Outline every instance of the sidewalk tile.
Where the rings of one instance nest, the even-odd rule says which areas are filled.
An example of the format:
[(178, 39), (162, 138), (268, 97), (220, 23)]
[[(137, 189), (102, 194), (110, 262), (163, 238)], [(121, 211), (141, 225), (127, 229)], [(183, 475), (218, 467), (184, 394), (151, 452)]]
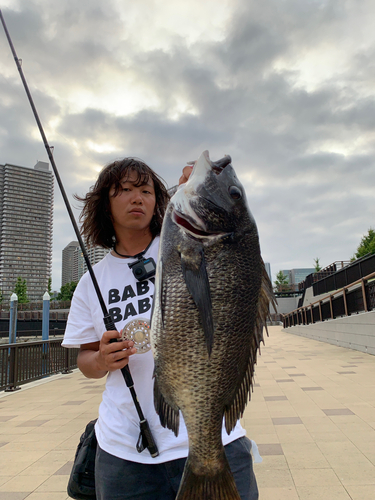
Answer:
[[(365, 354), (298, 336), (274, 326), (269, 328), (269, 336), (256, 365), (254, 389), (242, 420), (248, 436), (257, 443), (263, 462), (254, 464), (261, 500), (375, 500), (375, 375), (375, 356)], [(68, 376), (52, 377), (43, 384), (26, 386), (14, 393), (0, 393), (0, 500), (68, 500), (66, 486), (79, 438), (89, 420), (97, 417), (105, 380), (88, 380), (76, 370)]]

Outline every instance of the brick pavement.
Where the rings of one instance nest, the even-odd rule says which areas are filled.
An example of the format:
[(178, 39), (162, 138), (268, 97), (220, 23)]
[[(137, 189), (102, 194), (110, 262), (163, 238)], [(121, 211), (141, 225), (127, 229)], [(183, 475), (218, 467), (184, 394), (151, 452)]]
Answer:
[[(254, 392), (245, 412), (243, 421), (249, 437), (257, 442), (264, 462), (254, 465), (260, 491), (260, 500), (374, 500), (375, 494), (375, 356), (311, 340), (282, 331), (281, 327), (269, 327), (270, 335), (257, 362)], [(76, 446), (86, 423), (97, 416), (104, 380), (88, 380), (76, 371), (68, 375), (60, 375), (24, 386), (15, 393), (0, 393), (0, 500), (67, 500), (66, 486)]]

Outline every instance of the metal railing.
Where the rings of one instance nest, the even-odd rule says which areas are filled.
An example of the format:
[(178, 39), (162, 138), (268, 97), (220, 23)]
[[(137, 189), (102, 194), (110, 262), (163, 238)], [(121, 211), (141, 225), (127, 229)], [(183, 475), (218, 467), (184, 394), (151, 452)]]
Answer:
[(36, 341), (24, 343), (7, 344), (0, 346), (0, 390), (13, 391), (19, 389), (20, 385), (46, 377), (53, 374), (62, 373), (70, 373), (72, 369), (77, 367), (77, 356), (79, 349), (68, 349), (61, 346), (62, 339), (45, 341)]
[(307, 276), (303, 281), (298, 284), (298, 288), (301, 292), (307, 288), (311, 287), (315, 283), (330, 276), (340, 270), (349, 265), (351, 261), (336, 261), (324, 268)]
[[(42, 300), (36, 301), (25, 303), (19, 303), (17, 307), (18, 307), (18, 311), (41, 311), (43, 307), (43, 302)], [(51, 310), (66, 309), (70, 309), (71, 304), (71, 300), (65, 301), (59, 301), (51, 299), (50, 306)], [(0, 311), (9, 311), (9, 301), (3, 301), (0, 305)]]
[[(23, 320), (17, 319), (17, 337), (18, 339), (26, 337), (33, 337), (38, 341), (38, 337), (42, 337), (42, 320)], [(49, 338), (53, 338), (59, 336), (63, 336), (65, 331), (66, 325), (66, 320), (57, 320), (59, 321), (50, 320), (49, 325)], [(9, 319), (4, 319), (0, 318), (0, 339), (9, 339)]]
[[(42, 308), (39, 310), (17, 310), (17, 318), (20, 320), (42, 320), (43, 314)], [(50, 310), (49, 314), (50, 320), (66, 320), (69, 313), (69, 309), (65, 309), (63, 310)], [(4, 310), (0, 310), (0, 319), (9, 319), (9, 314), (10, 316), (9, 310), (10, 309), (6, 310), (2, 309)]]
[(325, 294), (327, 294), (331, 291), (341, 289), (348, 286), (352, 283), (361, 279), (371, 273), (375, 272), (375, 254), (369, 255), (355, 261), (322, 280), (318, 281), (313, 284), (313, 290), (314, 296)]
[(375, 309), (375, 272), (374, 272), (324, 297), (317, 301), (306, 306), (301, 307), (283, 316), (283, 322), (284, 328), (299, 325), (307, 325), (326, 320), (349, 315), (360, 312), (367, 312)]

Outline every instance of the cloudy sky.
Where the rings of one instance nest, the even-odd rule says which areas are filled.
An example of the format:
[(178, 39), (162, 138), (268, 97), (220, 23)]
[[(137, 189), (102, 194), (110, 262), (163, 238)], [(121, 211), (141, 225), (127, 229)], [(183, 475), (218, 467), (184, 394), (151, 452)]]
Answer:
[[(372, 0), (191, 0), (73, 0), (2, 0), (2, 11), (50, 144), (54, 146), (54, 157), (69, 198), (80, 214), (72, 193), (83, 195), (94, 182), (101, 167), (111, 160), (125, 156), (140, 156), (171, 185), (175, 184), (186, 161), (195, 159), (207, 148), (213, 161), (228, 153), (246, 190), (251, 210), (257, 222), (264, 261), (270, 262), (273, 276), (281, 269), (314, 266), (314, 258), (318, 257), (323, 267), (337, 260), (350, 260), (364, 234), (375, 225), (374, 181), (375, 177), (375, 32), (373, 28), (375, 5)], [(0, 162), (33, 167), (38, 160), (49, 161), (3, 31), (0, 35)], [(53, 262), (53, 290), (61, 286), (61, 251), (75, 236), (60, 194), (55, 186)]]

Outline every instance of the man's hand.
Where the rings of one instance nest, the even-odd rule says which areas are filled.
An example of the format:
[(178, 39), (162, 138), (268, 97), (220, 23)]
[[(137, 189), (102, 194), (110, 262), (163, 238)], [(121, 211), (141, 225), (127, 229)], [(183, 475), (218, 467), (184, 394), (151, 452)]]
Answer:
[(129, 357), (137, 352), (133, 341), (124, 340), (122, 341), (110, 342), (111, 339), (119, 339), (122, 335), (116, 331), (106, 331), (103, 335), (101, 341), (81, 345), (77, 360), (78, 367), (85, 376), (89, 378), (102, 378), (109, 372), (121, 369), (128, 364)]
[[(99, 345), (98, 360), (97, 358), (99, 370), (113, 371), (117, 369), (121, 369), (127, 365), (129, 360), (129, 357), (137, 352), (137, 350), (134, 346), (134, 342), (130, 340), (118, 340), (122, 335), (116, 331), (106, 331), (103, 335)], [(116, 342), (110, 342), (112, 339), (116, 339)]]
[(187, 182), (192, 172), (193, 166), (194, 165), (188, 165), (183, 168), (183, 172), (182, 175), (179, 180), (179, 185), (180, 185)]

